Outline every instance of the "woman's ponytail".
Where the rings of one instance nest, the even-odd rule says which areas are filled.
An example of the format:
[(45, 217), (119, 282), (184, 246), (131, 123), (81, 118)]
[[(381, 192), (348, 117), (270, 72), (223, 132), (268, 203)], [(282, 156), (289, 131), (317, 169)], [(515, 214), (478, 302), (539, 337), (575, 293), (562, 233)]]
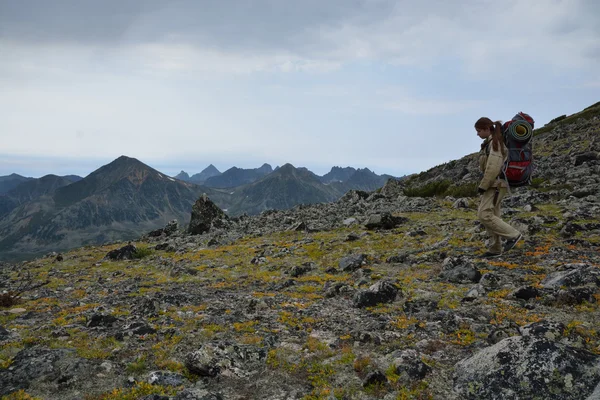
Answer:
[(497, 121), (492, 126), (493, 130), (492, 135), (492, 144), (494, 151), (498, 151), (500, 146), (500, 150), (503, 156), (504, 154), (505, 156), (505, 147), (503, 143), (504, 142), (502, 132), (502, 123), (501, 121)]

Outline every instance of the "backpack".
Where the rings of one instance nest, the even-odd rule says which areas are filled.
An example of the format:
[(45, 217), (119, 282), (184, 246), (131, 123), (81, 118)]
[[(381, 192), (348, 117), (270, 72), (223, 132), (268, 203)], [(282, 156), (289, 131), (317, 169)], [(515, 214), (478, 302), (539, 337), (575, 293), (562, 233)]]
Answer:
[(502, 127), (502, 131), (505, 144), (508, 149), (508, 157), (502, 169), (501, 177), (507, 181), (510, 187), (516, 187), (530, 185), (533, 171), (533, 155), (532, 142), (534, 123), (533, 119), (530, 115), (520, 112), (514, 116), (512, 120), (505, 122)]

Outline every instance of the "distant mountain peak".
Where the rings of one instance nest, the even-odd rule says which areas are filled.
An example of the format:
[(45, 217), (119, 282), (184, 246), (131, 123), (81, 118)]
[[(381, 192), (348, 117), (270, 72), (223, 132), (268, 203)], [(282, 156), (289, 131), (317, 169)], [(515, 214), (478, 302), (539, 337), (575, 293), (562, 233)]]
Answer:
[(182, 170), (180, 170), (182, 171), (173, 178), (181, 180), (185, 181), (188, 181), (190, 178), (189, 174)]
[(201, 173), (215, 173), (220, 174), (221, 172), (212, 164), (211, 164), (205, 168)]

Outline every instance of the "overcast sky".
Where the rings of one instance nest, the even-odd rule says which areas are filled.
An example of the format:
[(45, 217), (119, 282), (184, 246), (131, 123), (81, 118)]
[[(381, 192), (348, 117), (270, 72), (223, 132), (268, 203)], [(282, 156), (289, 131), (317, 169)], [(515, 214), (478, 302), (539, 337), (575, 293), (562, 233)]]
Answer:
[(333, 165), (361, 167), (398, 176), (423, 170), (478, 150), (479, 140), (472, 125), (481, 116), (505, 120), (521, 110), (532, 114), (539, 127), (558, 115), (574, 113), (600, 100), (600, 1), (596, 0), (397, 0), (220, 0), (172, 1), (0, 0), (0, 175), (86, 174), (124, 154), (173, 176), (183, 169), (193, 175), (212, 163), (222, 171), (234, 166), (253, 169), (266, 162), (274, 167), (288, 162), (324, 175)]

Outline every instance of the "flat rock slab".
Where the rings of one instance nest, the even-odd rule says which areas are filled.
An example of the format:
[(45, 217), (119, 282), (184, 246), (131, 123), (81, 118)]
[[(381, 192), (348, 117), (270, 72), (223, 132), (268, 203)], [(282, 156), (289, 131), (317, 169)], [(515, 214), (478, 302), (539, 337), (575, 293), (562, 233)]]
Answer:
[(488, 347), (471, 357), (458, 362), (455, 367), (454, 389), (461, 399), (469, 400), (482, 399), (548, 399), (569, 400), (584, 399), (591, 394), (600, 380), (600, 365), (598, 356), (587, 351), (567, 346), (541, 337), (521, 336), (514, 336), (505, 339), (492, 346)]

